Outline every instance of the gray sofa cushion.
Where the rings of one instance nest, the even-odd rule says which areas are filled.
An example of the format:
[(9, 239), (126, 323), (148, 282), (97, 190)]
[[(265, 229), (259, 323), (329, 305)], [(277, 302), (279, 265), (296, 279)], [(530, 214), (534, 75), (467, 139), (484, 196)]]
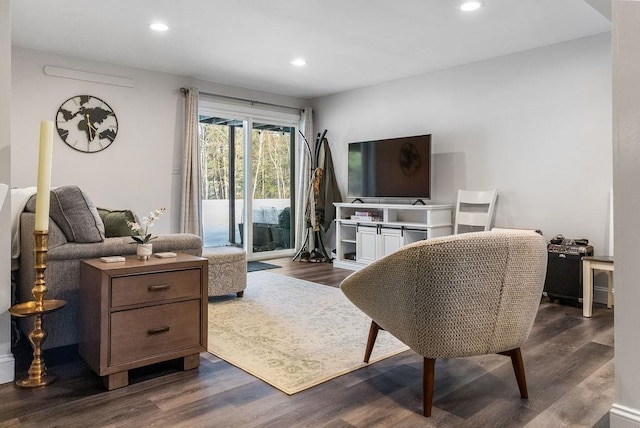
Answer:
[[(52, 249), (47, 252), (47, 258), (48, 262), (60, 260), (96, 258), (106, 256), (136, 254), (136, 243), (129, 237), (114, 237), (108, 238), (101, 242), (89, 245), (77, 243), (71, 243)], [(153, 249), (154, 253), (171, 251), (176, 252), (181, 252), (199, 256), (202, 252), (202, 241), (199, 236), (185, 233), (177, 234), (160, 234), (153, 242)]]
[(95, 206), (89, 197), (76, 186), (65, 186), (52, 190), (51, 195), (51, 205), (50, 216), (58, 225), (63, 231), (69, 242), (85, 243), (102, 242), (105, 236), (104, 225), (99, 215)]
[[(50, 202), (50, 218), (57, 224), (64, 234), (68, 242), (87, 243), (102, 242), (105, 237), (105, 232), (104, 225), (95, 206), (89, 197), (80, 189), (74, 185), (59, 187), (51, 191)], [(25, 207), (27, 211), (35, 212), (35, 197), (32, 197)]]

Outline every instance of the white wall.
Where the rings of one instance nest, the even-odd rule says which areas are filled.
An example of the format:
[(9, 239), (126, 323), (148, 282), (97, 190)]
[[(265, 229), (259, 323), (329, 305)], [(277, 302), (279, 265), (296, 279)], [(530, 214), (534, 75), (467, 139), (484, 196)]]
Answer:
[(329, 96), (313, 100), (315, 130), (327, 129), (340, 188), (346, 196), (347, 144), (353, 141), (432, 133), (435, 176), (432, 201), (439, 203), (454, 203), (457, 189), (498, 189), (499, 193), (495, 222), (497, 226), (540, 228), (547, 238), (559, 233), (569, 237), (587, 237), (600, 255), (608, 252), (609, 194), (612, 184), (610, 34), (603, 34), (587, 38)]
[[(10, 182), (13, 187), (35, 186), (37, 175), (37, 153), (40, 120), (54, 120), (58, 108), (67, 99), (76, 95), (92, 95), (104, 99), (114, 110), (120, 124), (115, 142), (102, 152), (87, 154), (70, 149), (56, 134), (54, 138), (52, 173), (52, 186), (75, 184), (87, 192), (97, 206), (132, 209), (142, 216), (155, 208), (166, 207), (168, 212), (154, 226), (154, 233), (178, 232), (179, 228), (181, 175), (182, 169), (184, 98), (179, 87), (198, 87), (200, 91), (302, 108), (306, 103), (300, 99), (190, 79), (183, 77), (18, 48), (10, 46), (9, 0), (0, 0), (0, 58), (11, 58), (11, 61), (0, 61), (0, 181)], [(48, 65), (135, 79), (135, 87), (131, 88), (46, 76), (43, 72), (44, 65)], [(0, 296), (9, 299), (10, 223), (8, 206), (0, 214)], [(14, 360), (10, 350), (10, 315), (0, 307), (0, 382), (12, 381), (14, 374)]]
[[(9, 197), (0, 210), (0, 383), (11, 382), (14, 378), (14, 359), (10, 349), (11, 342), (10, 325), (11, 317), (9, 311), (11, 286), (10, 281), (10, 200)], [(0, 0), (0, 58), (4, 58), (0, 63), (0, 183), (11, 184), (10, 143), (10, 100), (11, 86), (10, 1), (6, 0)]]
[[(202, 91), (298, 107), (305, 105), (302, 100), (190, 79), (178, 76), (86, 60), (14, 47), (12, 54), (12, 166), (12, 185), (16, 187), (34, 186), (36, 181), (38, 130), (40, 120), (54, 119), (58, 108), (69, 97), (82, 94), (92, 95), (102, 99), (114, 109), (119, 123), (118, 135), (113, 144), (103, 151), (91, 154), (81, 153), (70, 148), (56, 135), (54, 139), (52, 177), (52, 186), (78, 184), (100, 207), (132, 209), (142, 216), (155, 208), (166, 207), (168, 212), (154, 225), (154, 233), (177, 232), (179, 227), (180, 190), (182, 159), (184, 97), (179, 92), (180, 87), (196, 86)], [(48, 65), (135, 79), (135, 88), (123, 87), (48, 76), (43, 73), (44, 65)]]
[(640, 58), (637, 54), (640, 49), (640, 1), (617, 1), (613, 1), (613, 26), (614, 30), (613, 69), (614, 132), (613, 151), (615, 238), (615, 345), (616, 395), (611, 415), (611, 427), (640, 427), (640, 365), (638, 359), (640, 344), (638, 340), (640, 289), (639, 285), (640, 271), (639, 256), (640, 228), (637, 221), (640, 207)]

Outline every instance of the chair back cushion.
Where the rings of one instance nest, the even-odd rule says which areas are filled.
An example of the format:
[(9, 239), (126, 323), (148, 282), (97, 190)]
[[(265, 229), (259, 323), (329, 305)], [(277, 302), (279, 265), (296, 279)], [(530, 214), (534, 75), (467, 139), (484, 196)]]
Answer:
[(381, 326), (423, 356), (430, 358), (449, 358), (500, 352), (518, 348), (525, 341), (531, 329), (540, 299), (546, 271), (546, 243), (541, 235), (531, 232), (476, 232), (427, 240), (409, 245), (353, 274), (343, 281), (341, 288), (347, 297)]

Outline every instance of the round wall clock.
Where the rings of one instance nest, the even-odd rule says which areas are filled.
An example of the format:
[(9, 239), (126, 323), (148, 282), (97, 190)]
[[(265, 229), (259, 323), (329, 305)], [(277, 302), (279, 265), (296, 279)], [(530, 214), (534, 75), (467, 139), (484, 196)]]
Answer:
[(105, 149), (115, 140), (118, 130), (118, 122), (115, 114), (109, 105), (99, 98), (88, 95), (79, 95), (70, 98), (61, 105), (56, 115), (56, 126), (58, 134), (66, 144), (76, 150), (89, 153), (98, 152)]

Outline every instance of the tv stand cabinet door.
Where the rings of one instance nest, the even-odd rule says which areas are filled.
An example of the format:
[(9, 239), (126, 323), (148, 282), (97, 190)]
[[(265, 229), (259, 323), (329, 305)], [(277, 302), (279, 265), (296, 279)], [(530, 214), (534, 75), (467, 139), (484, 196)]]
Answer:
[(378, 247), (379, 244), (378, 237), (377, 227), (359, 226), (356, 236), (356, 262), (369, 264), (376, 260), (379, 252)]
[(386, 228), (382, 227), (380, 231), (379, 240), (379, 251), (378, 258), (385, 256), (394, 252), (400, 248), (404, 245), (404, 238), (402, 234), (401, 230), (392, 228)]

